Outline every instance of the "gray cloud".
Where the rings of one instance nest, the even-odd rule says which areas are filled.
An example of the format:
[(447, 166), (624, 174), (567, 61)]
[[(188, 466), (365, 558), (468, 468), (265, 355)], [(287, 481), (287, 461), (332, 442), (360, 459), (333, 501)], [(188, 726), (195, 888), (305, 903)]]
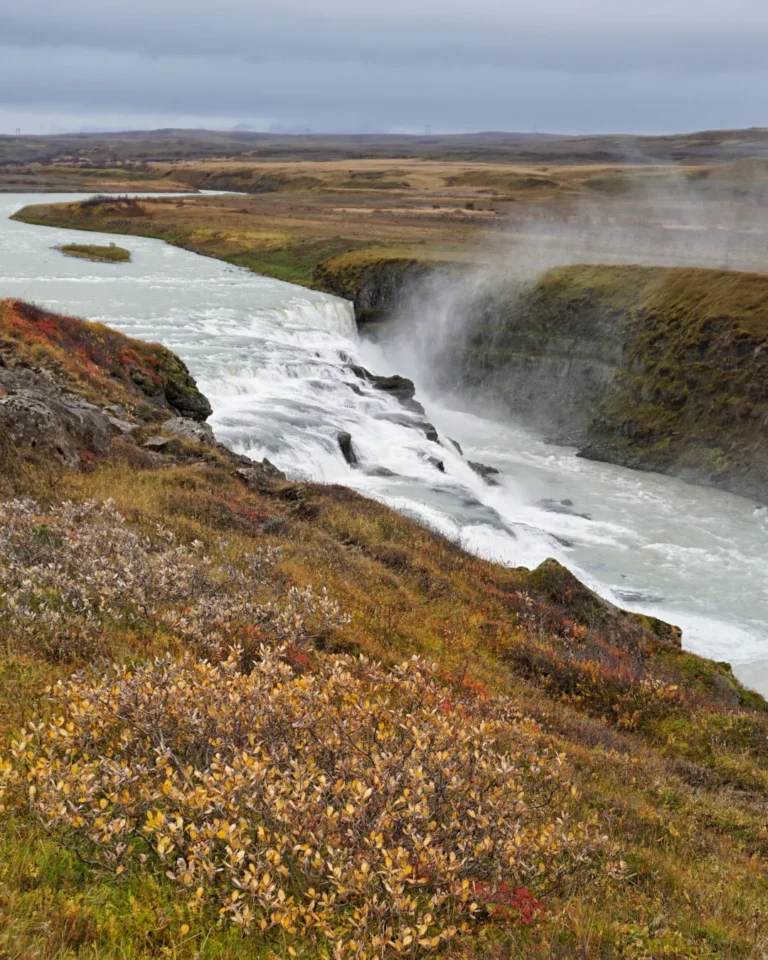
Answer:
[(768, 5), (756, 0), (648, 0), (644, 2), (545, 0), (535, 4), (495, 0), (394, 0), (368, 9), (350, 0), (262, 2), (223, 0), (215, 5), (199, 2), (81, 0), (75, 5), (40, 0), (4, 13), (0, 55), (0, 117), (26, 119), (25, 126), (55, 122), (62, 116), (79, 117), (83, 124), (98, 116), (197, 117), (224, 124), (234, 117), (259, 124), (305, 123), (316, 129), (384, 130), (431, 123), (435, 129), (524, 129), (533, 125), (560, 132), (659, 132), (700, 127), (761, 125), (768, 115)]

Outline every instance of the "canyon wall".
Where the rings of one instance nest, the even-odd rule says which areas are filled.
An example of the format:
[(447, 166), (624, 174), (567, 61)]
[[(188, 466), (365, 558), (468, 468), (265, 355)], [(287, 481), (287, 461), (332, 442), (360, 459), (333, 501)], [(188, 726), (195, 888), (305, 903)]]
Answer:
[[(496, 275), (492, 283), (462, 291), (459, 268), (447, 269), (444, 280), (457, 288), (448, 319), (435, 342), (431, 364), (443, 386), (459, 389), (472, 401), (531, 426), (555, 442), (577, 446), (582, 455), (637, 469), (664, 472), (768, 502), (768, 276), (706, 269), (578, 265), (551, 270), (534, 283), (521, 286)], [(418, 286), (439, 268), (415, 262), (376, 263), (326, 280), (325, 288), (354, 300), (364, 332), (373, 315), (379, 338), (405, 325), (429, 324), (428, 311), (419, 316)], [(421, 343), (429, 343), (429, 330), (421, 330)], [(381, 323), (386, 316), (394, 317), (389, 327)]]

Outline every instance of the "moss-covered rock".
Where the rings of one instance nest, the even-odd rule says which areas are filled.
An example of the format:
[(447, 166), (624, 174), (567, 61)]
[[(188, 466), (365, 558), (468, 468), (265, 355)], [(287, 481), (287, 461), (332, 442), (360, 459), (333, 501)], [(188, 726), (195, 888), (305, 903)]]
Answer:
[(378, 327), (387, 323), (397, 311), (408, 305), (410, 296), (420, 290), (421, 284), (438, 276), (448, 277), (468, 268), (464, 264), (417, 257), (382, 247), (350, 251), (319, 263), (313, 274), (313, 286), (353, 302), (358, 325), (370, 336), (375, 335)]
[(682, 649), (682, 630), (658, 619), (624, 611), (601, 597), (576, 578), (568, 569), (554, 559), (550, 558), (531, 571), (528, 577), (529, 589), (547, 602), (554, 604), (589, 629), (603, 631), (630, 647), (643, 647), (659, 641), (676, 649)]
[(0, 364), (9, 368), (21, 368), (53, 375), (58, 385), (97, 405), (119, 404), (146, 420), (166, 420), (170, 412), (203, 422), (212, 412), (209, 401), (198, 389), (185, 364), (165, 347), (132, 339), (103, 325), (57, 314), (18, 300), (0, 301)]

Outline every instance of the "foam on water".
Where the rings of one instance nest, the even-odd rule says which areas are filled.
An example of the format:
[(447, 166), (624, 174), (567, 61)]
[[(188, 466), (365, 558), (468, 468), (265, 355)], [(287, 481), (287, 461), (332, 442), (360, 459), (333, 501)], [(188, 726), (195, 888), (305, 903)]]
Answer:
[[(5, 217), (27, 203), (74, 199), (69, 196), (0, 196), (0, 296), (15, 296), (106, 323), (135, 337), (164, 343), (184, 358), (214, 406), (211, 422), (219, 438), (236, 450), (260, 459), (265, 456), (294, 477), (345, 484), (433, 527), (480, 556), (506, 564), (533, 566), (553, 555), (613, 602), (680, 624), (689, 649), (733, 663), (744, 680), (768, 692), (768, 580), (764, 577), (768, 511), (740, 498), (661, 477), (579, 459), (572, 450), (546, 444), (518, 426), (498, 423), (452, 409), (437, 398), (420, 397), (442, 438), (440, 445), (427, 440), (419, 417), (353, 374), (349, 364), (358, 362), (379, 373), (398, 372), (382, 352), (358, 342), (350, 303), (266, 278), (145, 238), (126, 238), (134, 261), (118, 266), (65, 258), (53, 246), (82, 237), (75, 232), (16, 224)], [(447, 438), (461, 442), (466, 457), (499, 468), (498, 486), (490, 486), (469, 467)], [(337, 440), (339, 431), (350, 432), (360, 467), (353, 469), (344, 461)], [(113, 241), (113, 235), (88, 234), (93, 243)], [(433, 462), (443, 461), (444, 474)]]

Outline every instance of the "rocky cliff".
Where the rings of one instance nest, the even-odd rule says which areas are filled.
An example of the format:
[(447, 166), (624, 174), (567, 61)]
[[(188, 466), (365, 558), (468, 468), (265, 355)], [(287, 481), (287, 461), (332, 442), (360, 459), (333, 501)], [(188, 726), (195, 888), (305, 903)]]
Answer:
[(559, 441), (579, 446), (583, 455), (641, 469), (666, 472), (768, 502), (768, 276), (688, 268), (597, 267), (577, 266), (553, 270), (527, 290), (490, 296), (471, 311), (460, 369), (464, 384), (491, 395), (509, 414), (526, 419)]
[(378, 326), (386, 324), (398, 313), (408, 308), (412, 295), (417, 295), (423, 284), (434, 279), (435, 275), (443, 275), (447, 278), (461, 270), (461, 266), (454, 264), (438, 264), (432, 261), (390, 256), (372, 257), (368, 251), (355, 251), (320, 263), (313, 273), (313, 284), (320, 289), (353, 302), (358, 325), (369, 336), (377, 336)]
[(50, 312), (20, 301), (0, 300), (0, 432), (17, 448), (37, 461), (49, 461), (75, 467), (109, 455), (113, 438), (143, 437), (142, 431), (177, 419), (188, 424), (192, 430), (210, 430), (201, 423), (212, 413), (208, 399), (200, 392), (183, 362), (166, 348), (133, 340), (103, 326)]

